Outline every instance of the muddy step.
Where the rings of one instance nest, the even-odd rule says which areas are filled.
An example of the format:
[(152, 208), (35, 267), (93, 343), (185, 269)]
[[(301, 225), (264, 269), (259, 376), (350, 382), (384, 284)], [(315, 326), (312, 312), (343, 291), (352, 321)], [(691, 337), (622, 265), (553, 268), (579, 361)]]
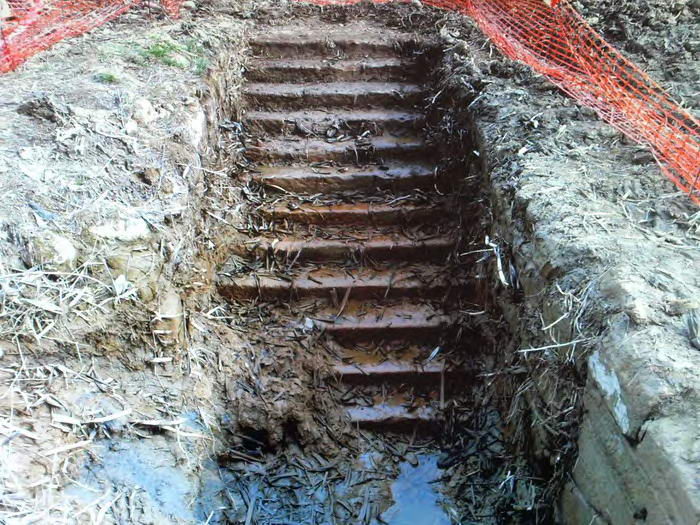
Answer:
[(416, 430), (426, 431), (437, 430), (440, 423), (440, 411), (429, 405), (414, 407), (388, 403), (381, 403), (371, 406), (353, 406), (346, 409), (350, 421), (353, 425), (364, 429), (376, 431), (410, 432)]
[(349, 141), (330, 142), (319, 139), (274, 139), (266, 140), (257, 145), (249, 146), (246, 151), (246, 158), (258, 162), (268, 162), (272, 164), (286, 162), (344, 162), (360, 164), (387, 160), (424, 158), (431, 156), (433, 148), (421, 138), (416, 136), (404, 137), (396, 137), (384, 135), (359, 141), (347, 140)]
[(249, 44), (255, 57), (292, 58), (337, 57), (358, 58), (370, 56), (376, 58), (406, 56), (418, 47), (416, 38), (412, 35), (386, 31), (381, 32), (353, 26), (341, 29), (333, 26), (308, 29), (297, 27), (258, 35), (252, 38)]
[(336, 309), (319, 312), (314, 318), (318, 326), (341, 343), (369, 341), (409, 341), (414, 342), (437, 341), (446, 336), (452, 321), (449, 317), (428, 304), (400, 303), (389, 306), (380, 306), (358, 302), (349, 302), (339, 316)]
[(358, 384), (379, 384), (387, 382), (396, 383), (423, 384), (428, 383), (439, 389), (443, 376), (450, 373), (444, 363), (437, 361), (433, 361), (426, 363), (398, 360), (386, 360), (377, 364), (354, 363), (341, 363), (333, 366), (333, 372), (343, 383)]
[(254, 180), (266, 186), (280, 189), (297, 194), (334, 193), (366, 193), (375, 190), (391, 190), (396, 192), (407, 191), (415, 189), (428, 190), (436, 187), (441, 190), (446, 190), (449, 186), (448, 177), (437, 174), (434, 166), (415, 163), (364, 167), (321, 167), (317, 168), (307, 167), (260, 167), (260, 173), (253, 176)]
[(300, 224), (372, 226), (401, 225), (409, 226), (424, 223), (430, 223), (435, 224), (449, 219), (454, 216), (447, 208), (446, 203), (439, 201), (427, 204), (418, 204), (399, 201), (395, 204), (381, 203), (342, 203), (330, 205), (296, 204), (292, 203), (280, 204), (260, 209), (261, 214), (269, 220), (294, 222)]
[(350, 259), (360, 259), (367, 258), (375, 262), (388, 261), (416, 262), (425, 261), (444, 262), (456, 246), (456, 238), (445, 235), (438, 235), (427, 237), (410, 237), (400, 234), (388, 235), (379, 234), (364, 238), (303, 238), (285, 237), (277, 239), (258, 238), (245, 243), (241, 248), (241, 256), (248, 252), (262, 258), (270, 256), (284, 262), (296, 261), (301, 262), (306, 261), (322, 263), (333, 262), (343, 262)]
[(403, 81), (413, 79), (417, 74), (417, 67), (415, 61), (408, 59), (392, 58), (367, 58), (343, 60), (323, 59), (266, 59), (252, 61), (246, 73), (246, 77), (249, 81), (258, 82), (302, 82), (367, 81)]
[(423, 113), (407, 111), (359, 109), (353, 110), (323, 111), (325, 110), (307, 111), (248, 111), (245, 116), (244, 123), (249, 132), (277, 134), (327, 137), (332, 132), (336, 137), (345, 134), (357, 136), (368, 130), (376, 135), (388, 132), (396, 134), (420, 130), (426, 122)]
[(285, 276), (261, 273), (233, 278), (226, 276), (225, 269), (218, 277), (217, 286), (219, 293), (230, 300), (248, 300), (258, 298), (265, 300), (282, 299), (322, 298), (337, 304), (343, 300), (409, 298), (442, 299), (451, 292), (455, 294), (467, 292), (466, 281), (454, 279), (445, 274), (444, 268), (436, 266), (409, 267), (399, 269), (390, 269), (376, 270), (367, 268), (362, 270), (351, 271), (340, 268), (326, 268), (306, 270), (295, 276)]
[(409, 108), (423, 101), (424, 90), (416, 84), (393, 82), (330, 82), (328, 83), (306, 83), (302, 84), (286, 83), (250, 83), (244, 86), (243, 91), (249, 106), (259, 110), (308, 109), (324, 107), (368, 108), (375, 107), (387, 108), (394, 107)]

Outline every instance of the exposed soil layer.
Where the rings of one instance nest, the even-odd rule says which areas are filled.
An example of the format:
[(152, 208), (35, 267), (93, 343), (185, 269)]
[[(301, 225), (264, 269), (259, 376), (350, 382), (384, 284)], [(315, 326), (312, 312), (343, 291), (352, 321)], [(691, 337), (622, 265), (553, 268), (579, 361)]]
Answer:
[[(209, 4), (179, 23), (143, 19), (137, 11), (84, 37), (63, 42), (1, 80), (0, 165), (4, 198), (0, 204), (0, 322), (3, 391), (0, 395), (0, 519), (9, 523), (38, 522), (216, 523), (357, 522), (398, 519), (418, 500), (436, 523), (552, 523), (684, 523), (700, 521), (698, 487), (698, 360), (697, 341), (699, 214), (662, 177), (652, 158), (525, 69), (501, 58), (467, 20), (417, 5), (335, 8), (244, 2), (237, 6)], [(642, 64), (696, 111), (698, 4), (601, 2), (586, 8), (593, 24)], [(291, 23), (306, 38), (272, 42)], [(327, 29), (347, 36), (319, 41), (317, 32)]]

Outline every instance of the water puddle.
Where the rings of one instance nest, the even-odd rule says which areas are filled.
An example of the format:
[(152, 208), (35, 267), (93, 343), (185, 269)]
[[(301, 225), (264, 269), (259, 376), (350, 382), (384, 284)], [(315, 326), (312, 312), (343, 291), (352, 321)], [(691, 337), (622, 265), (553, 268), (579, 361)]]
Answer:
[(433, 455), (418, 456), (418, 464), (414, 466), (407, 462), (401, 463), (399, 477), (391, 484), (391, 493), (394, 504), (382, 514), (381, 518), (383, 522), (389, 525), (450, 525), (451, 521), (440, 505), (442, 497), (436, 490), (435, 483), (440, 477), (442, 472), (437, 466), (437, 457)]

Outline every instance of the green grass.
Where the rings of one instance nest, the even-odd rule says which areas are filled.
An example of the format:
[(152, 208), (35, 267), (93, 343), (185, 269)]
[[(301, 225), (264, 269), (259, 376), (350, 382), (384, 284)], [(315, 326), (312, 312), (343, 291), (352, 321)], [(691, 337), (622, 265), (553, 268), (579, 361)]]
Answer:
[[(191, 71), (200, 76), (204, 74), (209, 67), (207, 47), (193, 37), (182, 42), (178, 42), (163, 34), (150, 34), (145, 42), (139, 43), (133, 42), (126, 45), (112, 46), (108, 49), (100, 50), (106, 55), (119, 56), (133, 63), (144, 66), (153, 61), (159, 62), (168, 66)], [(105, 83), (119, 82), (117, 76), (107, 73), (94, 76), (97, 81)]]
[(114, 73), (106, 72), (101, 72), (94, 75), (94, 80), (101, 83), (108, 84), (114, 84), (119, 82), (119, 78)]
[(172, 53), (181, 51), (183, 48), (177, 44), (177, 43), (165, 40), (159, 40), (150, 45), (149, 47), (144, 50), (144, 54), (162, 60), (167, 59)]
[(194, 69), (196, 74), (202, 76), (208, 70), (209, 66), (209, 62), (207, 58), (203, 57), (197, 57), (194, 61)]

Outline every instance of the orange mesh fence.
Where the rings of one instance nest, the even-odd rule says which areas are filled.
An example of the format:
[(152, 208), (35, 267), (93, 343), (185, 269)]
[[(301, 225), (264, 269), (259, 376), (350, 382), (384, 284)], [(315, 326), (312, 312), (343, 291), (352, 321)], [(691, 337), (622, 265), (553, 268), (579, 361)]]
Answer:
[[(666, 175), (700, 205), (700, 123), (670, 99), (660, 86), (603, 40), (565, 0), (548, 5), (541, 0), (425, 0), (426, 4), (463, 13), (473, 18), (484, 32), (507, 56), (525, 63), (550, 80), (577, 101), (596, 110), (601, 117), (632, 139), (649, 147)], [(10, 71), (34, 54), (69, 36), (75, 36), (100, 25), (138, 4), (142, 0), (0, 0), (0, 72)], [(162, 0), (161, 4), (169, 15), (177, 16), (182, 0)], [(359, 0), (311, 0), (317, 4), (354, 4)], [(378, 3), (388, 0), (374, 0)]]
[[(28, 58), (65, 38), (79, 35), (96, 27), (118, 16), (142, 1), (140, 0), (0, 0), (0, 73), (13, 70)], [(169, 16), (177, 16), (182, 0), (162, 0), (161, 5)]]
[[(547, 78), (580, 103), (594, 109), (602, 118), (632, 139), (649, 147), (666, 175), (698, 204), (700, 204), (700, 123), (669, 98), (658, 84), (606, 42), (583, 19), (565, 0), (551, 2), (551, 6), (541, 0), (423, 0), (429, 5), (463, 13), (473, 18), (488, 37), (509, 57), (523, 62)], [(359, 0), (311, 0), (317, 4), (354, 4)], [(374, 0), (381, 4), (387, 0)]]

